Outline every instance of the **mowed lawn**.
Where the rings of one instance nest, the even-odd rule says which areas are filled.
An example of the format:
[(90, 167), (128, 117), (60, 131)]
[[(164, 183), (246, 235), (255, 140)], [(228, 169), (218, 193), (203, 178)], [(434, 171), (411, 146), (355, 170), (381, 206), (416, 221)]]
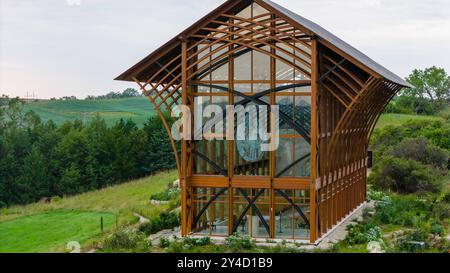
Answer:
[(401, 125), (410, 120), (425, 120), (429, 121), (442, 120), (442, 118), (435, 116), (412, 115), (404, 114), (383, 114), (378, 121), (376, 128), (382, 128), (389, 125), (393, 125), (396, 126)]
[(39, 114), (43, 121), (53, 120), (57, 124), (59, 125), (69, 120), (79, 119), (87, 122), (98, 114), (111, 126), (117, 121), (121, 119), (131, 119), (140, 126), (146, 122), (148, 118), (156, 114), (156, 112), (152, 105), (146, 97), (135, 97), (133, 98), (99, 100), (76, 100), (72, 101), (54, 100), (44, 100), (26, 103), (24, 107), (25, 111), (31, 110)]
[(150, 204), (149, 199), (152, 194), (164, 191), (169, 183), (177, 179), (177, 171), (170, 171), (115, 186), (70, 197), (66, 197), (50, 203), (36, 203), (24, 206), (17, 206), (6, 209), (0, 210), (0, 252), (43, 252), (64, 251), (67, 242), (76, 240), (81, 243), (100, 236), (100, 216), (104, 217), (105, 228), (115, 227), (116, 223), (120, 226), (136, 223), (138, 219), (133, 213), (137, 213), (145, 217), (149, 218), (167, 208), (167, 205), (154, 206)]
[(112, 213), (98, 212), (66, 211), (52, 211), (36, 215), (26, 216), (0, 223), (0, 253), (41, 253), (52, 252), (62, 248), (70, 242), (74, 241), (81, 244), (90, 238), (101, 233), (101, 219), (103, 216), (104, 232), (108, 231), (115, 224), (115, 215)]

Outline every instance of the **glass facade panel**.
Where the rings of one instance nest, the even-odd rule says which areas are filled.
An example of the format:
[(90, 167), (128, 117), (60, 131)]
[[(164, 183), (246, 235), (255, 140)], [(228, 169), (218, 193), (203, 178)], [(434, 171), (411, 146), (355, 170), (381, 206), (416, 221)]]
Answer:
[(255, 3), (253, 3), (253, 17), (268, 13), (268, 11), (259, 5)]
[[(270, 56), (261, 52), (257, 51), (253, 51), (253, 80), (257, 81), (260, 80), (270, 80)], [(266, 52), (270, 52), (270, 48), (268, 47), (261, 47), (263, 48), (260, 48)]]
[[(266, 238), (270, 237), (270, 197), (269, 190), (263, 189), (233, 189), (233, 215), (235, 232), (240, 234), (258, 238)], [(249, 203), (252, 202), (253, 206)]]
[(251, 74), (252, 60), (252, 52), (250, 51), (234, 59), (234, 80), (251, 80), (252, 78)]
[[(289, 119), (293, 119), (294, 103), (294, 97), (292, 96), (277, 96), (277, 105), (278, 103), (280, 113), (282, 113), (286, 115)], [(280, 125), (279, 123), (280, 133), (281, 135), (288, 134), (293, 134), (294, 130), (290, 124), (282, 119), (280, 119)]]
[(293, 176), (293, 168), (286, 169), (294, 162), (294, 156), (293, 147), (294, 139), (292, 138), (280, 138), (279, 146), (276, 152), (276, 175), (282, 174), (280, 175), (285, 176)]
[(246, 18), (247, 18), (247, 19), (252, 17), (252, 5), (250, 5), (248, 6), (236, 15), (237, 17)]
[[(195, 142), (194, 151), (196, 152), (193, 157), (194, 159), (194, 174), (213, 175), (225, 175), (221, 172), (227, 170), (228, 158), (228, 141), (224, 140), (201, 140)], [(214, 165), (210, 163), (212, 161)], [(218, 166), (221, 169), (217, 169)]]
[(309, 239), (309, 190), (276, 190), (274, 200), (275, 198), (275, 238), (286, 239), (301, 239), (305, 240)]
[[(270, 84), (260, 83), (254, 83), (253, 86), (253, 92), (256, 93), (257, 93), (269, 90), (270, 88)], [(271, 101), (266, 101), (269, 102)]]
[[(262, 151), (261, 146), (264, 142), (257, 134), (256, 139), (250, 136), (250, 124), (258, 123), (255, 129), (259, 130), (260, 127), (262, 127), (264, 122), (268, 122), (268, 117), (261, 117), (257, 106), (253, 101), (244, 105), (240, 104), (245, 110), (245, 120), (240, 120), (241, 123), (238, 123), (238, 115), (235, 116), (235, 130), (234, 153), (234, 174), (237, 175), (262, 176), (269, 176), (270, 168), (269, 152), (265, 151)], [(241, 97), (235, 97), (235, 104), (240, 102), (245, 99)], [(259, 99), (264, 102), (268, 102), (270, 98), (266, 96)], [(251, 119), (252, 115), (256, 117), (256, 121)], [(241, 130), (245, 129), (244, 135)], [(237, 128), (240, 126), (241, 129)]]
[[(211, 58), (214, 63), (213, 66), (214, 67), (212, 71), (212, 77), (211, 77), (213, 81), (222, 80), (228, 80), (228, 62), (222, 62), (228, 58), (229, 57), (225, 54), (228, 52), (228, 48), (226, 45), (225, 47), (221, 44), (216, 45), (212, 46), (212, 51), (218, 50), (217, 52), (213, 54)], [(216, 66), (215, 63), (220, 63), (221, 65)], [(219, 48), (223, 48), (221, 49), (219, 51)]]
[[(194, 188), (194, 200), (193, 204), (194, 212), (194, 221), (197, 220), (193, 229), (193, 233), (207, 235), (228, 235), (228, 222), (229, 218), (228, 213), (228, 190), (221, 188)], [(216, 199), (211, 202), (214, 197)]]
[(308, 96), (293, 96), (277, 96), (277, 103), (280, 107), (280, 111), (295, 124), (298, 128), (294, 129), (291, 123), (284, 120), (280, 119), (280, 143), (276, 153), (276, 170), (275, 174), (284, 177), (310, 177), (310, 158), (311, 148), (310, 143), (307, 142), (305, 137), (309, 137), (311, 129), (310, 130), (311, 119), (310, 104), (311, 98)]
[[(292, 64), (294, 64), (294, 59), (292, 55), (294, 54), (294, 50), (293, 47), (290, 47), (285, 44), (281, 43), (277, 43), (277, 47), (279, 48), (277, 51), (277, 55), (279, 56), (290, 63), (291, 63), (291, 65), (285, 62), (278, 59), (276, 61), (276, 80), (294, 80), (294, 67)], [(286, 54), (291, 52), (291, 55)]]

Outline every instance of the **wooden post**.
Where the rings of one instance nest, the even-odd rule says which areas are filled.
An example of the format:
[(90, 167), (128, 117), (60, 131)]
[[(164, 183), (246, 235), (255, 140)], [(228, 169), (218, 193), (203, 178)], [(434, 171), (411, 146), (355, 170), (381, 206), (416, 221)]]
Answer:
[(316, 201), (316, 181), (318, 176), (317, 171), (317, 133), (318, 127), (317, 108), (318, 86), (318, 78), (319, 74), (318, 65), (318, 58), (317, 41), (314, 37), (311, 42), (311, 162), (310, 166), (311, 168), (310, 173), (312, 181), (310, 189), (310, 242), (313, 243), (316, 241), (317, 237), (316, 231), (317, 227), (316, 222), (317, 222)]
[[(187, 174), (187, 140), (183, 138), (181, 142), (181, 174), (180, 181), (182, 192), (181, 204), (182, 208), (181, 219), (181, 227), (182, 236), (188, 236), (187, 219)], [(182, 41), (181, 43), (182, 65), (182, 105), (187, 106), (187, 42), (181, 37)], [(186, 117), (183, 113), (183, 134), (186, 129)]]

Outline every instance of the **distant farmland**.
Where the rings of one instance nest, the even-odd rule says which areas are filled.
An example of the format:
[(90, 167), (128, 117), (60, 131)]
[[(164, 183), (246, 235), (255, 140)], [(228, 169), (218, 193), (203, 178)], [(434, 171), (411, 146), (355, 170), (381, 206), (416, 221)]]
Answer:
[[(126, 119), (132, 119), (139, 127), (150, 117), (157, 114), (151, 103), (144, 97), (137, 97), (133, 98), (116, 99), (98, 100), (80, 100), (68, 101), (58, 100), (54, 101), (46, 100), (42, 100), (34, 102), (26, 102), (25, 111), (32, 110), (39, 114), (43, 121), (52, 120), (59, 125), (68, 120), (80, 119), (87, 122), (98, 113), (104, 118), (108, 125), (112, 125), (121, 118)], [(377, 125), (377, 129), (389, 125), (398, 125), (411, 119), (420, 120), (440, 120), (440, 117), (396, 114), (383, 114)]]
[(32, 110), (39, 114), (43, 121), (52, 120), (59, 125), (69, 120), (79, 119), (87, 122), (98, 113), (104, 118), (108, 125), (112, 125), (121, 118), (126, 119), (131, 119), (140, 126), (150, 117), (156, 114), (156, 111), (146, 97), (136, 97), (134, 98), (100, 100), (83, 100), (65, 101), (59, 100), (53, 101), (49, 100), (45, 100), (33, 102), (27, 102), (24, 108), (27, 111)]

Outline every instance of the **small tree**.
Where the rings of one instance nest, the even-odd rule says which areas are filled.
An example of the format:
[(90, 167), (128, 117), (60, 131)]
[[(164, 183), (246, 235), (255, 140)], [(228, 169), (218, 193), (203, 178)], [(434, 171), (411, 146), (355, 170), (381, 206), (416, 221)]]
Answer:
[(450, 78), (444, 69), (433, 66), (424, 70), (416, 69), (405, 79), (415, 87), (413, 88), (406, 89), (400, 93), (400, 98), (398, 103), (408, 104), (415, 114), (425, 113), (430, 114), (429, 111), (440, 111), (447, 105), (450, 98)]

